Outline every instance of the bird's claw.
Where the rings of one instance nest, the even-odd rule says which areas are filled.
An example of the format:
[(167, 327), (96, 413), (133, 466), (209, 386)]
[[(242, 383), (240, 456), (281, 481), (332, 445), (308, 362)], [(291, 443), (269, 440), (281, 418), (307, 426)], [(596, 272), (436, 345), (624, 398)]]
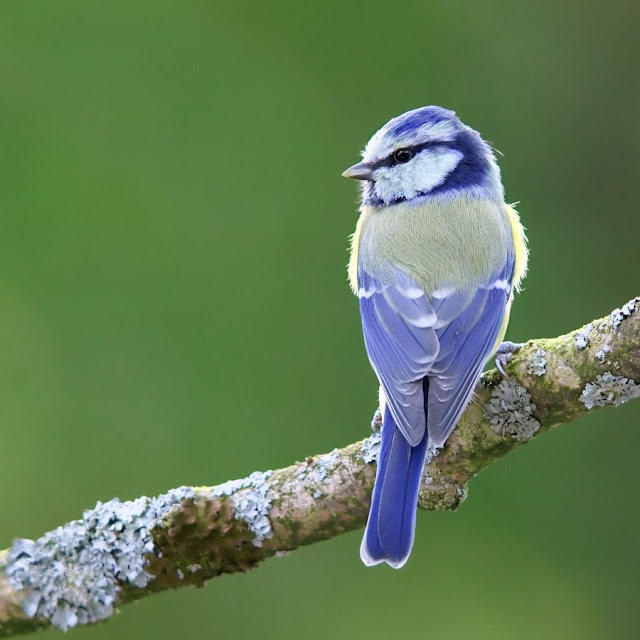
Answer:
[(504, 367), (511, 361), (513, 357), (524, 345), (524, 343), (516, 343), (509, 341), (505, 341), (500, 344), (495, 353), (495, 365), (504, 378), (510, 377), (505, 372)]
[(380, 430), (382, 426), (383, 422), (383, 418), (379, 407), (375, 412), (371, 424), (371, 429), (375, 432)]

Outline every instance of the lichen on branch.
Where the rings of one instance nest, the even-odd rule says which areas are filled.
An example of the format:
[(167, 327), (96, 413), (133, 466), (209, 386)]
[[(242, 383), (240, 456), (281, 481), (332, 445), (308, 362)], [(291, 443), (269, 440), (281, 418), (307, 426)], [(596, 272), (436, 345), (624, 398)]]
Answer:
[[(36, 540), (16, 539), (8, 550), (0, 552), (0, 638), (54, 626), (64, 630), (110, 618), (119, 606), (152, 593), (189, 584), (200, 585), (219, 574), (250, 570), (263, 560), (365, 525), (381, 435), (375, 430), (366, 439), (323, 455), (313, 456), (284, 469), (262, 472), (214, 487), (181, 487), (154, 498), (142, 497), (124, 503), (115, 499), (84, 512), (81, 518), (61, 526)], [(443, 450), (430, 449), (420, 492), (419, 506), (433, 510), (455, 510), (466, 497), (468, 481), (496, 460), (527, 441), (599, 407), (619, 405), (640, 396), (640, 298), (635, 298), (605, 317), (561, 337), (529, 341), (509, 363), (505, 379), (494, 369), (484, 374), (474, 398)]]

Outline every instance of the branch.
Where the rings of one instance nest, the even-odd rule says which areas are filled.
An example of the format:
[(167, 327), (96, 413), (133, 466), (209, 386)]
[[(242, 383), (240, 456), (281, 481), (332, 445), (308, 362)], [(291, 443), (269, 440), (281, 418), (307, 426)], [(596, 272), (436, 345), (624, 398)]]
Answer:
[[(142, 497), (127, 503), (115, 499), (85, 512), (80, 520), (70, 522), (34, 541), (17, 538), (9, 550), (0, 552), (0, 638), (54, 626), (64, 629), (108, 619), (119, 606), (152, 593), (189, 584), (200, 586), (216, 575), (250, 570), (263, 560), (365, 525), (380, 439), (376, 430), (370, 438), (276, 471), (256, 472), (247, 478), (212, 487), (181, 487), (154, 498)], [(640, 298), (636, 298), (603, 319), (595, 320), (579, 330), (557, 338), (528, 341), (508, 366), (510, 378), (504, 379), (495, 369), (485, 373), (476, 390), (476, 396), (444, 448), (430, 453), (420, 493), (420, 507), (433, 510), (455, 510), (466, 497), (468, 481), (490, 464), (527, 441), (599, 407), (621, 404), (640, 395), (640, 338)]]

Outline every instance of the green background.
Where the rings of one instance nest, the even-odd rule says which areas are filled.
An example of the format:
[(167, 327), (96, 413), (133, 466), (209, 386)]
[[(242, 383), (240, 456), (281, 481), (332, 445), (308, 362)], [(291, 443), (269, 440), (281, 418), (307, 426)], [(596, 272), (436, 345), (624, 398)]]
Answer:
[[(506, 155), (500, 159), (509, 200), (517, 202), (533, 249), (526, 289), (515, 304), (508, 337), (515, 340), (558, 335), (619, 306), (638, 292), (640, 93), (636, 2), (483, 2), (207, 2), (189, 1), (1, 0), (0, 11), (0, 424), (2, 436), (0, 549), (17, 536), (34, 538), (100, 500), (157, 493), (181, 484), (213, 484), (260, 469), (276, 468), (364, 437), (376, 402), (376, 384), (363, 349), (357, 306), (345, 282), (347, 237), (356, 223), (356, 185), (339, 177), (374, 131), (392, 116), (425, 103), (451, 107)], [(358, 558), (360, 531), (269, 561), (252, 573), (218, 578), (204, 589), (164, 593), (134, 605), (104, 625), (72, 632), (75, 638), (378, 638), (573, 639), (638, 638), (640, 401), (589, 416), (510, 455), (474, 481), (464, 507), (455, 514), (420, 513), (414, 553), (403, 571), (364, 568)]]

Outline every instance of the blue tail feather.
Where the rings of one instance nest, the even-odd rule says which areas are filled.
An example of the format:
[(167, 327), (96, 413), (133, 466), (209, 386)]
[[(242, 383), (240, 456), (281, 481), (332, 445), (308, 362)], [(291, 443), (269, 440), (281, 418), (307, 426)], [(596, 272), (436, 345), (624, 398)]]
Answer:
[(397, 427), (387, 407), (384, 418), (381, 447), (369, 516), (361, 548), (361, 558), (365, 564), (370, 565), (386, 562), (394, 568), (402, 567), (410, 554), (414, 539), (416, 512), (419, 489), (426, 455), (428, 436), (426, 432), (421, 442), (414, 447), (409, 444)]

